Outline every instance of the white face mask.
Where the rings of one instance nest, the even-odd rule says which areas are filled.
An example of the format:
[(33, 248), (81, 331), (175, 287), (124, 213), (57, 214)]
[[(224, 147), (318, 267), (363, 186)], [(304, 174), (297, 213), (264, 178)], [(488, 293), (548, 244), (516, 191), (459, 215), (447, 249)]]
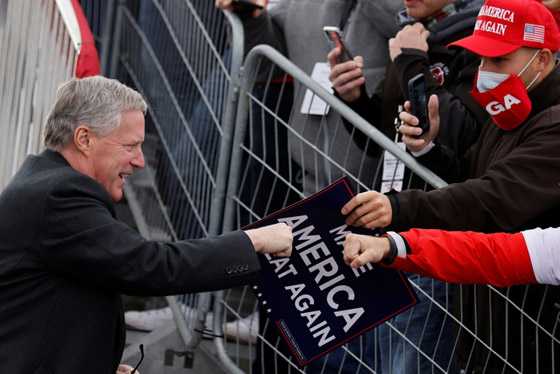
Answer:
[(493, 89), (508, 78), (509, 78), (510, 74), (504, 74), (491, 72), (487, 71), (482, 71), (479, 67), (477, 82), (476, 80), (476, 85), (479, 92), (485, 92)]
[[(484, 59), (483, 57), (481, 64), (479, 67), (478, 76), (476, 83), (477, 88), (479, 92), (485, 92), (493, 89), (508, 78), (509, 78), (510, 74), (504, 74), (485, 71), (480, 70), (480, 67), (483, 65)], [(536, 57), (540, 51), (539, 49), (534, 55), (517, 76), (520, 77), (523, 73)], [(526, 88), (528, 90), (540, 75), (540, 71)]]

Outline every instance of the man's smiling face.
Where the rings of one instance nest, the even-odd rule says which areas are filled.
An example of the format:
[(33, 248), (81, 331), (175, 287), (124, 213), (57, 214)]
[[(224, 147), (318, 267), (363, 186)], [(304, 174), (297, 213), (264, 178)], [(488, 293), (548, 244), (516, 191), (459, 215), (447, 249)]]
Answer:
[(119, 201), (122, 197), (122, 189), (125, 183), (125, 177), (131, 174), (135, 168), (142, 169), (145, 165), (145, 160), (141, 149), (141, 145), (144, 139), (144, 115), (140, 110), (127, 112), (122, 114), (120, 127), (115, 131), (105, 137), (100, 137), (93, 135), (90, 141), (91, 149), (91, 160), (93, 167), (93, 178), (104, 186), (114, 201)]

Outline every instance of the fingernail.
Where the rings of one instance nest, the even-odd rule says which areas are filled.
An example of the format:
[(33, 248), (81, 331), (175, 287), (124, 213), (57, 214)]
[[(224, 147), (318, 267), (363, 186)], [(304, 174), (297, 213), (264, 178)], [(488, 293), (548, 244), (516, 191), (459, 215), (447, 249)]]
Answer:
[(344, 206), (341, 210), (341, 212), (344, 216), (345, 214), (346, 216), (347, 210)]

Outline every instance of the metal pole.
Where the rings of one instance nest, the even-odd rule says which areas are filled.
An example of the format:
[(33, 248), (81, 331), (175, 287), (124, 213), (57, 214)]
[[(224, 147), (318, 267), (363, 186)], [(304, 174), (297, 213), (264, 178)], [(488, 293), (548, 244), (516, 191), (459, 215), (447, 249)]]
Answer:
[(126, 5), (126, 0), (119, 0), (117, 6), (116, 13), (115, 26), (113, 30), (113, 36), (111, 52), (110, 60), (109, 73), (108, 78), (116, 78), (118, 74), (118, 64), (120, 51), (120, 47), (122, 31), (122, 16), (123, 9)]
[(108, 72), (108, 68), (111, 48), (112, 43), (115, 39), (111, 39), (111, 36), (116, 37), (113, 35), (113, 29), (115, 13), (115, 8), (118, 4), (113, 0), (107, 0), (107, 6), (105, 14), (105, 21), (104, 28), (102, 32), (101, 40), (100, 61), (101, 75), (107, 76)]

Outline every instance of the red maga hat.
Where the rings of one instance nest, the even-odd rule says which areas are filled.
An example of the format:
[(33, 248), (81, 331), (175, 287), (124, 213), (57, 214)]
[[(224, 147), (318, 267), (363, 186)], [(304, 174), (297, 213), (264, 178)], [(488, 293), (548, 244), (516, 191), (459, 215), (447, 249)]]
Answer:
[(547, 48), (557, 52), (560, 45), (560, 33), (553, 17), (548, 9), (534, 0), (489, 0), (481, 7), (475, 26), (473, 34), (448, 45), (462, 47), (484, 57), (498, 57), (512, 52), (523, 46), (540, 49)]

